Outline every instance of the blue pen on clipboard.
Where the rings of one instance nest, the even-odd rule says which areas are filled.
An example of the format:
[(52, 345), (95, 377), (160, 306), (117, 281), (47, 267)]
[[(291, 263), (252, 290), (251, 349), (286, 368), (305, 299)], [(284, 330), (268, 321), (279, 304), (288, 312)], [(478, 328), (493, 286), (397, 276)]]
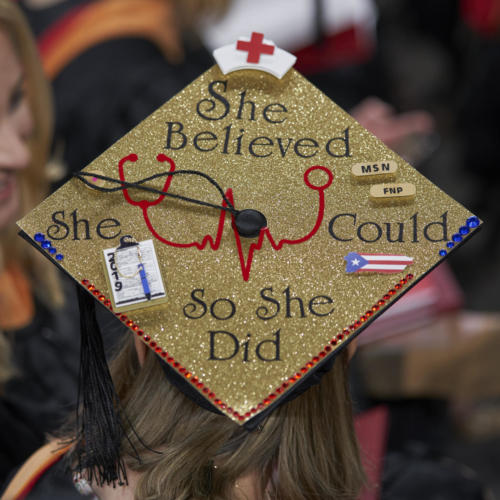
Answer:
[(151, 300), (151, 293), (148, 280), (147, 281), (147, 276), (144, 268), (144, 264), (142, 262), (138, 264), (139, 274), (140, 276), (143, 289), (145, 295), (148, 300)]

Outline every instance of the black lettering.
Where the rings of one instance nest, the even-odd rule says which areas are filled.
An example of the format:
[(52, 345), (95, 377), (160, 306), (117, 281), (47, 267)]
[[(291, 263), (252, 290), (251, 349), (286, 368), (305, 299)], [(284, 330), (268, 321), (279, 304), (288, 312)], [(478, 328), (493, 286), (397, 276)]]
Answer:
[(277, 137), (277, 141), (281, 154), (282, 157), (286, 157), (285, 156), (293, 140), (292, 138), (288, 138), (288, 142), (285, 149), (284, 147), (283, 149), (282, 138)]
[(224, 154), (228, 154), (228, 149), (230, 133), (231, 132), (232, 124), (230, 124), (223, 129), (224, 131), (225, 129), (225, 136), (223, 148), (222, 153)]
[(248, 361), (248, 351), (249, 343), (251, 336), (251, 334), (247, 334), (247, 340), (242, 343), (241, 346), (243, 347), (244, 351), (243, 357), (243, 361), (246, 362)]
[[(359, 239), (365, 242), (371, 243), (379, 240), (382, 234), (382, 230), (380, 226), (374, 222), (365, 222), (359, 226), (357, 230), (357, 234)], [(377, 235), (374, 239), (370, 239), (363, 237), (362, 232), (363, 228), (367, 227), (372, 225), (375, 229)]]
[[(326, 145), (326, 149), (327, 153), (333, 157), (339, 158), (340, 157), (350, 157), (349, 132), (349, 127), (347, 127), (344, 132), (344, 136), (335, 137), (329, 140)], [(342, 146), (344, 150), (342, 153), (338, 152), (334, 152), (331, 148), (332, 143), (337, 142), (343, 143)]]
[(371, 165), (367, 165), (367, 166), (362, 165), (361, 168), (362, 173), (371, 173)]
[[(273, 340), (264, 340), (259, 343), (256, 348), (256, 354), (259, 359), (263, 361), (269, 362), (274, 361), (280, 361), (280, 330), (278, 330), (274, 333), (275, 339)], [(267, 344), (272, 344), (274, 347), (274, 357), (266, 357), (262, 354), (261, 349)]]
[[(191, 292), (191, 298), (196, 303), (189, 303), (184, 306), (183, 310), (184, 316), (190, 319), (198, 319), (202, 317), (206, 314), (207, 310), (207, 306), (205, 302), (201, 299), (204, 295), (204, 289), (196, 289)], [(201, 312), (195, 315), (198, 308), (197, 304), (201, 305)], [(201, 297), (199, 298), (195, 295), (199, 292), (201, 292)]]
[(90, 239), (89, 222), (87, 219), (78, 219), (77, 216), (77, 209), (75, 209), (71, 214), (73, 221), (73, 240), (80, 240), (78, 233), (78, 226), (83, 223), (85, 230), (85, 238), (83, 238), (87, 240)]
[(290, 291), (290, 287), (289, 286), (282, 292), (285, 294), (286, 302), (286, 317), (288, 318), (292, 317), (291, 310), (291, 305), (292, 301), (296, 301), (299, 305), (300, 311), (300, 315), (301, 317), (305, 317), (305, 315), (303, 303), (302, 299), (298, 297), (291, 297)]
[[(227, 81), (213, 81), (208, 86), (208, 90), (210, 94), (215, 99), (202, 99), (197, 103), (196, 110), (199, 116), (204, 119), (214, 121), (222, 119), (229, 113), (230, 105), (226, 99), (214, 89), (215, 85), (221, 84), (225, 93), (227, 86)], [(217, 106), (217, 100), (223, 105), (223, 108), (219, 114), (214, 116), (210, 116), (209, 113), (213, 112)], [(202, 107), (206, 107), (203, 111)]]
[(255, 103), (252, 101), (245, 101), (246, 91), (246, 90), (240, 93), (240, 104), (239, 106), (237, 115), (237, 119), (242, 119), (242, 117), (243, 107), (246, 105), (250, 105), (251, 113), (250, 111), (250, 116), (249, 120), (254, 121), (255, 119)]
[[(69, 226), (62, 220), (57, 218), (58, 215), (61, 215), (64, 220), (65, 214), (64, 210), (62, 211), (57, 211), (53, 213), (51, 219), (55, 223), (47, 228), (47, 235), (52, 239), (56, 240), (60, 240), (64, 239), (68, 236), (69, 232)], [(65, 231), (61, 234), (58, 234), (62, 231)]]
[(270, 156), (272, 153), (272, 151), (267, 152), (267, 154), (259, 154), (254, 150), (254, 146), (261, 147), (273, 146), (273, 142), (270, 138), (263, 136), (262, 136), (254, 138), (250, 143), (249, 146), (249, 151), (252, 156), (259, 157), (259, 158), (266, 157)]
[(412, 242), (414, 243), (418, 243), (419, 242), (418, 237), (418, 213), (416, 213), (410, 218), (413, 222), (413, 238)]
[[(447, 213), (447, 211), (441, 215), (442, 222), (435, 221), (437, 222), (432, 222), (426, 225), (423, 230), (424, 237), (429, 241), (434, 242), (444, 241), (448, 241)], [(436, 238), (431, 237), (429, 234), (429, 229), (434, 226), (438, 226), (437, 232), (438, 231), (442, 232), (440, 235), (436, 235)]]
[[(235, 313), (236, 309), (235, 304), (230, 300), (225, 298), (221, 298), (216, 300), (211, 304), (210, 309), (211, 314), (215, 319), (220, 320), (226, 320), (231, 318)], [(224, 315), (224, 311), (221, 311), (221, 308), (224, 309), (224, 306), (218, 308), (220, 315), (217, 315), (215, 309), (218, 304), (228, 304), (229, 308)]]
[[(97, 225), (96, 228), (97, 235), (101, 238), (106, 239), (112, 239), (117, 237), (121, 232), (121, 228), (118, 232), (114, 232), (110, 234), (104, 235), (103, 230), (116, 228), (120, 227), (120, 223), (117, 219), (111, 218), (101, 220)], [(109, 225), (104, 223), (109, 222)]]
[[(182, 123), (178, 122), (167, 122), (167, 136), (166, 140), (165, 149), (179, 150), (185, 147), (187, 142), (186, 134), (182, 133), (183, 127)], [(180, 140), (180, 144), (178, 143), (174, 147), (172, 139), (173, 135), (178, 135)], [(177, 126), (175, 130), (174, 126)]]
[[(284, 116), (281, 120), (277, 119), (273, 120), (269, 115), (269, 114), (274, 113), (280, 113), (287, 112), (287, 108), (283, 105), (279, 103), (271, 103), (265, 107), (263, 111), (263, 115), (264, 119), (270, 123), (276, 124), (277, 123), (282, 123), (287, 119)], [(272, 108), (276, 107), (279, 109), (274, 109)]]
[[(234, 357), (238, 353), (239, 349), (239, 343), (237, 337), (233, 334), (229, 332), (222, 330), (216, 331), (209, 331), (210, 335), (210, 353), (209, 360), (228, 360)], [(215, 351), (215, 347), (216, 335), (223, 336), (222, 339), (226, 339), (226, 349), (225, 356), (220, 355), (216, 357)], [(233, 350), (232, 354), (228, 355), (227, 352), (227, 341), (233, 341)], [(220, 349), (220, 341), (218, 342), (219, 347)]]
[(334, 231), (334, 226), (338, 218), (343, 217), (351, 217), (353, 220), (353, 226), (355, 226), (356, 222), (356, 216), (355, 214), (343, 213), (344, 214), (339, 214), (335, 216), (330, 220), (329, 225), (329, 229), (328, 229), (331, 236), (338, 241), (352, 241), (353, 238), (339, 238)]
[(317, 306), (328, 305), (333, 304), (333, 300), (330, 296), (321, 295), (312, 298), (309, 302), (309, 311), (314, 315), (322, 317), (327, 316), (334, 311), (334, 307), (329, 308), (327, 311), (321, 312), (316, 309)]
[(279, 301), (265, 294), (266, 291), (273, 292), (272, 286), (261, 290), (260, 294), (263, 300), (270, 303), (274, 304), (274, 313), (265, 305), (260, 306), (256, 311), (257, 317), (262, 320), (268, 320), (273, 318), (277, 316), (280, 310), (280, 305)]
[(392, 234), (391, 228), (393, 224), (394, 223), (385, 223), (386, 227), (387, 241), (392, 243), (393, 242), (403, 242), (404, 228), (404, 224), (402, 223), (397, 223), (399, 227), (399, 230), (396, 239), (392, 239)]
[[(217, 141), (217, 137), (214, 133), (207, 131), (203, 131), (195, 135), (193, 139), (193, 144), (196, 149), (203, 152), (213, 151), (218, 145)], [(211, 143), (215, 140), (215, 144), (211, 145), (207, 147), (202, 147), (201, 143)]]
[(240, 134), (236, 139), (237, 146), (236, 149), (235, 154), (241, 155), (241, 143), (244, 132), (244, 129), (240, 129)]
[[(297, 140), (294, 146), (295, 153), (299, 156), (303, 158), (309, 158), (315, 156), (317, 153), (317, 149), (319, 146), (317, 142), (313, 139), (309, 138), (302, 138)], [(315, 148), (310, 154), (306, 154), (304, 150), (310, 149), (311, 148)], [(299, 151), (299, 148), (303, 148), (302, 152)]]

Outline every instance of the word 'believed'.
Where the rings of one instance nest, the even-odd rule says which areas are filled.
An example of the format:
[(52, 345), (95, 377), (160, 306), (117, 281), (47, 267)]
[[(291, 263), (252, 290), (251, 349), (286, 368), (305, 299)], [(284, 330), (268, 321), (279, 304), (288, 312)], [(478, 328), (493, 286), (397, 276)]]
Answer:
[[(267, 103), (261, 107), (247, 96), (247, 90), (240, 92), (237, 101), (232, 103), (227, 98), (227, 80), (209, 82), (207, 91), (210, 96), (199, 101), (196, 106), (197, 115), (205, 122), (219, 122), (225, 125), (218, 130), (209, 125), (209, 130), (189, 131), (181, 121), (166, 121), (167, 128), (164, 149), (176, 151), (191, 146), (199, 152), (207, 152), (216, 151), (222, 154), (249, 155), (256, 158), (265, 158), (275, 155), (283, 157), (294, 154), (301, 158), (312, 158), (323, 150), (331, 157), (338, 158), (351, 156), (350, 148), (349, 127), (322, 142), (312, 137), (284, 137), (277, 135), (263, 135), (248, 137), (244, 128), (237, 127), (245, 122), (263, 122), (274, 127), (284, 123), (288, 118), (288, 109), (284, 104), (276, 102)], [(229, 124), (227, 120), (235, 120)]]

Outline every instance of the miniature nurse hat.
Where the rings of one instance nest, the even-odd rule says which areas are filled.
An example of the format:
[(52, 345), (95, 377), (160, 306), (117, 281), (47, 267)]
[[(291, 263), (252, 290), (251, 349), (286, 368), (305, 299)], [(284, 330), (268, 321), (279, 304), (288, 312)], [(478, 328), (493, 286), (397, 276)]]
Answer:
[[(425, 178), (293, 69), (294, 57), (255, 33), (215, 52), (216, 64), (148, 117), (17, 223), (23, 236), (77, 282), (84, 308), (95, 301), (114, 313), (130, 331), (156, 353), (171, 380), (195, 401), (249, 428), (277, 406), (313, 383), (347, 344), (478, 229), (481, 221)], [(99, 349), (97, 339), (85, 336), (84, 347), (89, 353)], [(93, 318), (83, 319), (83, 330), (93, 330)], [(107, 371), (102, 356), (100, 369)]]

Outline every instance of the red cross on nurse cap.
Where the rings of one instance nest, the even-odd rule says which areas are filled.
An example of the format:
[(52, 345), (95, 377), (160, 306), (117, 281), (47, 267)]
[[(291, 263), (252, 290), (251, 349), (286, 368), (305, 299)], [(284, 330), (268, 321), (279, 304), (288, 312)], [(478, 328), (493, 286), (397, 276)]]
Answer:
[[(190, 388), (191, 397), (246, 427), (309, 384), (351, 340), (476, 231), (482, 222), (377, 139), (291, 67), (279, 78), (264, 69), (280, 50), (263, 37), (254, 37), (231, 49), (240, 56), (246, 68), (228, 72), (223, 59), (169, 100), (17, 223), (24, 237), (75, 280), (82, 293), (109, 310), (157, 356), (162, 365)], [(260, 62), (247, 62), (250, 54)]]
[(236, 42), (214, 50), (213, 55), (221, 71), (225, 74), (244, 69), (253, 69), (268, 72), (280, 79), (294, 64), (296, 60), (295, 56), (275, 46), (274, 42), (264, 39), (264, 34), (253, 32), (250, 38), (246, 37), (240, 37)]

